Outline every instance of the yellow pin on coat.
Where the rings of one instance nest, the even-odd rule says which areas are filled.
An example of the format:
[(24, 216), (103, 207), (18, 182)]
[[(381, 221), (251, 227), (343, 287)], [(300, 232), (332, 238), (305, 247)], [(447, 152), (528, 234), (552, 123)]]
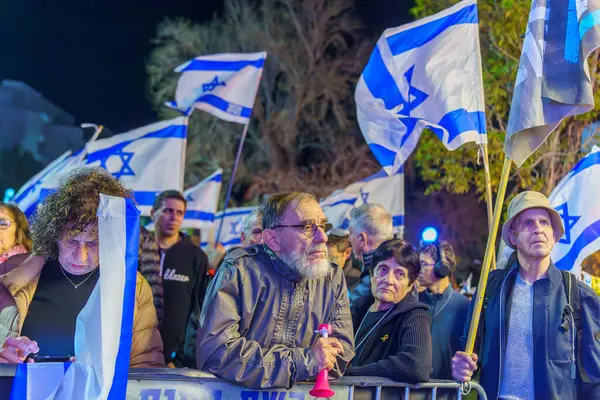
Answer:
[(385, 334), (381, 339), (382, 342), (384, 342), (389, 339), (389, 335), (387, 334)]

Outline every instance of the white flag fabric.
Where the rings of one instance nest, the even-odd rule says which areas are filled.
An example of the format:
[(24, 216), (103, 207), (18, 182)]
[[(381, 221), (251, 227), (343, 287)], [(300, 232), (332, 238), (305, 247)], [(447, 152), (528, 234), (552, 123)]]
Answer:
[(219, 169), (190, 189), (185, 190), (184, 195), (187, 201), (187, 207), (182, 226), (182, 228), (194, 228), (198, 229), (207, 228), (213, 225), (218, 206), (219, 197), (222, 185), (223, 169)]
[(69, 150), (64, 153), (59, 157), (30, 179), (21, 187), (12, 200), (17, 204), (19, 208), (28, 218), (32, 216), (39, 201), (42, 188), (42, 184), (54, 175), (58, 174), (65, 166), (68, 163), (71, 156), (71, 151)]
[(11, 392), (11, 400), (125, 399), (126, 395), (132, 337), (135, 304), (139, 235), (139, 212), (131, 200), (116, 197), (101, 195), (98, 213), (98, 222), (100, 261), (100, 274), (99, 279), (88, 301), (77, 318), (75, 336), (76, 363), (18, 364)]
[(404, 201), (404, 176), (402, 168), (400, 172), (392, 176), (388, 176), (383, 170), (361, 181), (349, 185), (345, 188), (337, 191), (333, 193), (328, 197), (320, 202), (321, 207), (329, 220), (335, 227), (347, 229), (349, 224), (349, 214), (352, 209), (367, 203), (372, 203), (380, 205), (392, 214), (394, 233), (398, 233), (402, 237), (404, 230), (404, 216), (405, 212)]
[(581, 265), (584, 259), (600, 249), (600, 202), (596, 193), (600, 192), (600, 147), (594, 146), (591, 152), (584, 158), (563, 178), (550, 195), (549, 200), (552, 206), (561, 216), (565, 230), (565, 234), (556, 244), (551, 254), (551, 258), (558, 268), (569, 271), (580, 277), (581, 273)]
[(243, 228), (245, 218), (258, 208), (256, 207), (240, 207), (238, 208), (228, 208), (226, 212), (220, 211), (216, 214), (213, 226), (209, 229), (202, 231), (202, 240), (201, 247), (214, 246), (221, 222), (224, 218), (223, 224), (218, 241), (226, 250), (237, 246), (241, 246), (241, 235)]
[(157, 194), (165, 190), (183, 190), (184, 158), (187, 133), (187, 118), (182, 117), (172, 119), (159, 122), (107, 138), (98, 140), (87, 145), (87, 166), (99, 166), (107, 170), (125, 186), (134, 191), (135, 199), (143, 215), (149, 215)]
[(177, 85), (174, 102), (166, 103), (170, 107), (174, 107), (188, 116), (194, 109), (200, 109), (226, 121), (244, 124), (248, 123), (258, 89), (267, 53), (260, 52), (258, 53), (228, 53), (200, 56), (177, 67), (175, 71), (181, 73)]
[(428, 127), (438, 136), (449, 150), (453, 150), (468, 142), (487, 143), (478, 23), (477, 5), (475, 0), (465, 0), (435, 15), (395, 28), (386, 29), (380, 38), (357, 85), (355, 96), (357, 107), (357, 117), (361, 130), (373, 153), (389, 175), (399, 170), (416, 146), (423, 130)]

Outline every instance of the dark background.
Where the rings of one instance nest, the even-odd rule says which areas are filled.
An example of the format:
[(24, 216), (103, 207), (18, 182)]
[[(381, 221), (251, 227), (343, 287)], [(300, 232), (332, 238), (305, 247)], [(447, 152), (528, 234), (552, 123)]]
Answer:
[[(223, 12), (223, 0), (148, 0), (144, 1), (118, 0), (0, 0), (0, 79), (12, 79), (22, 81), (42, 93), (44, 97), (74, 116), (78, 122), (92, 122), (105, 125), (113, 132), (123, 132), (156, 121), (157, 117), (151, 107), (147, 96), (145, 62), (152, 49), (151, 40), (156, 32), (157, 24), (166, 17), (182, 17), (197, 22), (205, 21)], [(355, 0), (357, 13), (364, 23), (369, 34), (376, 38), (386, 28), (403, 24), (413, 19), (408, 15), (414, 0)]]

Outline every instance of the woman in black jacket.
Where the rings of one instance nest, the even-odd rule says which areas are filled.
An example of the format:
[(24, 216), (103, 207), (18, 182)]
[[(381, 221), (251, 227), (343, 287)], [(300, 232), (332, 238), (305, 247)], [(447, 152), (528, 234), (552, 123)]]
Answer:
[(399, 239), (393, 239), (382, 243), (375, 252), (371, 272), (371, 291), (375, 301), (365, 306), (358, 320), (360, 324), (354, 327), (355, 331), (356, 355), (345, 375), (376, 376), (409, 383), (429, 381), (432, 370), (432, 349), (430, 329), (431, 321), (427, 306), (417, 301), (411, 292), (420, 271), (419, 255), (415, 247)]

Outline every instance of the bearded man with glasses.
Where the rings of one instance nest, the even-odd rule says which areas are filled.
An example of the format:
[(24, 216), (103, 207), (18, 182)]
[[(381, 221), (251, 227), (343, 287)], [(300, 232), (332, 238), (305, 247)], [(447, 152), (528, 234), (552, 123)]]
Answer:
[[(197, 339), (197, 366), (226, 380), (254, 389), (289, 388), (297, 382), (316, 377), (319, 371), (327, 368), (333, 378), (341, 376), (354, 355), (354, 339), (346, 285), (342, 267), (331, 263), (326, 245), (328, 232), (331, 228), (314, 196), (304, 193), (291, 192), (272, 196), (261, 208), (264, 243), (234, 250), (226, 256), (208, 290), (201, 315)], [(333, 326), (333, 334), (328, 338), (319, 338), (315, 331), (322, 322)]]

